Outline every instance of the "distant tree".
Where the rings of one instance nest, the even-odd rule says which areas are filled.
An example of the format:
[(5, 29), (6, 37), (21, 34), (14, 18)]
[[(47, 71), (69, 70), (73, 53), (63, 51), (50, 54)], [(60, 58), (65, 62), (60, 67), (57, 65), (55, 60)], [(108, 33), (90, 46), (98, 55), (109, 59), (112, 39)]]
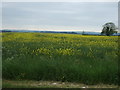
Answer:
[(83, 35), (86, 33), (83, 31), (82, 34)]
[(104, 23), (103, 28), (101, 34), (103, 35), (104, 34), (108, 36), (113, 35), (113, 34), (118, 32), (116, 30), (117, 28), (114, 23), (110, 22), (109, 22), (105, 24)]

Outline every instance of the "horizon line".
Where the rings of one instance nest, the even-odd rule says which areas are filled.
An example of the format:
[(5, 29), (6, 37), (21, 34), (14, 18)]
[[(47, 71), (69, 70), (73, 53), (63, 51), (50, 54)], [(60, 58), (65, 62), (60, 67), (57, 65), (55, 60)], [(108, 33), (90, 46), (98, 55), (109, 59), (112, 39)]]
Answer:
[(14, 28), (16, 29), (12, 28), (3, 28), (5, 29), (0, 29), (1, 30), (23, 30), (36, 31), (55, 31), (62, 32), (66, 31), (73, 32), (84, 32), (82, 31), (87, 32), (101, 32), (103, 30), (99, 31), (101, 30), (97, 31), (99, 30), (94, 31), (96, 30), (83, 30), (75, 29), (77, 30), (73, 29), (75, 30), (67, 29), (54, 29), (56, 30), (52, 29), (54, 30), (50, 29), (20, 29)]

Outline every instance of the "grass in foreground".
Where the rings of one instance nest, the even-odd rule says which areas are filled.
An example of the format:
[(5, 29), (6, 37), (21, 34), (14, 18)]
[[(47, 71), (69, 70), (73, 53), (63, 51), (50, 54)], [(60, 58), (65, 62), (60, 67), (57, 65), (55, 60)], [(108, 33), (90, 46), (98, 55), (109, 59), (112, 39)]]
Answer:
[(3, 78), (5, 79), (20, 80), (38, 80), (52, 81), (73, 82), (77, 82), (87, 84), (101, 84), (99, 83), (108, 84), (117, 84), (118, 82), (118, 37), (114, 36), (107, 37), (105, 36), (87, 36), (77, 35), (65, 34), (35, 33), (12, 33), (8, 32), (10, 33), (3, 33), (2, 36), (2, 52), (3, 50), (2, 56), (3, 62), (2, 60), (3, 66)]

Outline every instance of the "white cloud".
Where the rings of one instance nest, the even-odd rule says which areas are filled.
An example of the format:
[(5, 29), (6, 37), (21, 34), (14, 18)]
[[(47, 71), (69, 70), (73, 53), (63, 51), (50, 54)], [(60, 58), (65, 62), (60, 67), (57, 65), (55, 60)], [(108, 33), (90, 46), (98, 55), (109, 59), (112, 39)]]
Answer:
[(119, 2), (119, 0), (2, 0), (2, 2)]

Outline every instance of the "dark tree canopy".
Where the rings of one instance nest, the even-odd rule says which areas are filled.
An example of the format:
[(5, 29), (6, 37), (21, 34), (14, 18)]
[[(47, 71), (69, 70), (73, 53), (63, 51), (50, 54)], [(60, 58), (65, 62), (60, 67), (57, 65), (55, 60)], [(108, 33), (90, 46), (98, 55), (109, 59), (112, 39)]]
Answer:
[(114, 23), (110, 22), (109, 22), (105, 24), (104, 23), (103, 28), (101, 34), (103, 35), (104, 34), (108, 36), (113, 35), (113, 34), (118, 32), (116, 30), (117, 28)]

